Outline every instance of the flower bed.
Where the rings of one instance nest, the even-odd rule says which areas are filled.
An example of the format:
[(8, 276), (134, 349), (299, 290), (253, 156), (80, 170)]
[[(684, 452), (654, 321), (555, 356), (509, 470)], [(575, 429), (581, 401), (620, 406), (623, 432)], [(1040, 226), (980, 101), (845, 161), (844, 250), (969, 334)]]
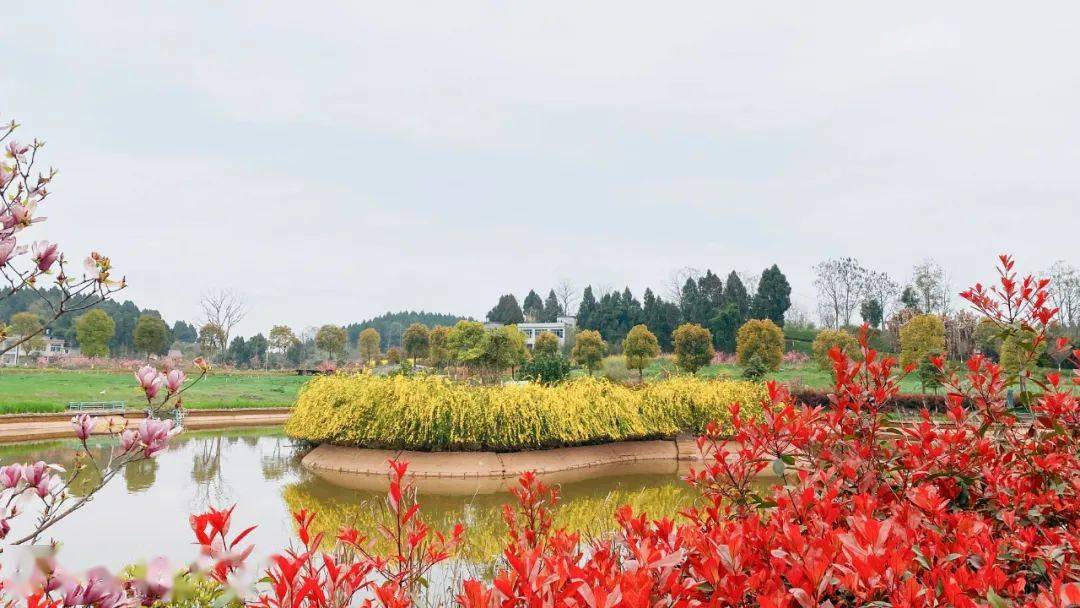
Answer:
[(740, 381), (718, 381), (678, 377), (632, 389), (601, 380), (581, 378), (557, 386), (525, 385), (487, 387), (466, 385), (435, 377), (334, 376), (314, 378), (301, 392), (285, 431), (291, 436), (314, 442), (360, 447), (431, 451), (464, 450), (512, 451), (674, 436), (682, 432), (701, 433), (711, 420), (724, 424), (730, 419), (729, 408), (734, 402), (744, 405), (744, 412), (756, 412), (766, 392), (762, 384)]

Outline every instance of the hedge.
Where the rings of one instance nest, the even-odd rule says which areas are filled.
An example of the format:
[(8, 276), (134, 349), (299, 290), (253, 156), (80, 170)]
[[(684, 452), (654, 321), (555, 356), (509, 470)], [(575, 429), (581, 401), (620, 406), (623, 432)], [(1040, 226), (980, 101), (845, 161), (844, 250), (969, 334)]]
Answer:
[(672, 437), (682, 432), (700, 433), (709, 421), (729, 421), (729, 405), (738, 401), (748, 415), (760, 410), (766, 391), (760, 383), (675, 377), (634, 389), (598, 379), (583, 378), (552, 386), (533, 384), (498, 386), (472, 386), (437, 377), (380, 377), (362, 374), (316, 377), (303, 388), (285, 429), (291, 437), (318, 443), (360, 447), (433, 451), (476, 450), (511, 451), (602, 443), (624, 440)]

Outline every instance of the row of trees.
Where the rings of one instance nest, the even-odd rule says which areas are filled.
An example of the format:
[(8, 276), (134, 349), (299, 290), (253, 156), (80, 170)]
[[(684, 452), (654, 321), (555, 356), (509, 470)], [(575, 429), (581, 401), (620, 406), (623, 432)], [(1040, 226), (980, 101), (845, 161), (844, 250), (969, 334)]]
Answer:
[[(710, 329), (714, 348), (728, 352), (735, 351), (737, 330), (750, 318), (770, 319), (778, 326), (783, 327), (785, 314), (791, 305), (789, 284), (786, 277), (774, 264), (762, 272), (761, 277), (743, 277), (733, 271), (724, 279), (708, 270), (703, 274), (688, 269), (680, 273), (680, 285), (667, 301), (650, 287), (646, 289), (641, 300), (637, 299), (628, 287), (621, 291), (597, 289), (590, 285), (584, 289), (576, 309), (576, 322), (580, 329), (597, 331), (605, 342), (618, 348), (635, 326), (643, 325), (655, 332), (662, 351), (673, 351), (675, 330), (682, 324), (689, 323)], [(569, 282), (563, 281), (542, 300), (535, 290), (530, 290), (521, 307), (513, 294), (504, 294), (486, 316), (489, 321), (505, 324), (521, 323), (525, 320), (551, 322), (573, 308), (576, 292)]]

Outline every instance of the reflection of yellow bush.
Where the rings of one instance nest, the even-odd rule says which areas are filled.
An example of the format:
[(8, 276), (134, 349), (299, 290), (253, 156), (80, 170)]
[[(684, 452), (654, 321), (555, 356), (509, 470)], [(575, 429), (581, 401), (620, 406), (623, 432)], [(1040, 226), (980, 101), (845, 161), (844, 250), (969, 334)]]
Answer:
[[(632, 488), (613, 486), (606, 492), (596, 490), (597, 483), (590, 482), (565, 489), (555, 517), (556, 526), (580, 532), (587, 537), (596, 537), (615, 531), (614, 513), (620, 505), (630, 505), (635, 513), (645, 513), (651, 518), (674, 517), (693, 502), (696, 493), (683, 482)], [(506, 528), (502, 518), (502, 506), (514, 499), (509, 493), (491, 495), (469, 496), (420, 496), (424, 518), (437, 530), (449, 530), (456, 522), (466, 525), (466, 538), (462, 553), (469, 560), (486, 561), (500, 554), (506, 540)], [(324, 532), (331, 540), (342, 527), (354, 527), (375, 541), (375, 549), (385, 551), (390, 548), (379, 544), (378, 523), (387, 521), (383, 495), (375, 493), (362, 493), (361, 497), (328, 494), (322, 485), (308, 482), (284, 487), (283, 496), (290, 511), (306, 509), (317, 514), (313, 529)]]
[(558, 385), (470, 386), (435, 377), (377, 377), (366, 375), (316, 377), (301, 392), (285, 431), (292, 436), (306, 440), (356, 446), (428, 450), (517, 450), (671, 436), (681, 432), (700, 432), (709, 421), (727, 422), (731, 403), (740, 402), (747, 413), (756, 411), (765, 395), (762, 384), (676, 377), (634, 389), (587, 377)]

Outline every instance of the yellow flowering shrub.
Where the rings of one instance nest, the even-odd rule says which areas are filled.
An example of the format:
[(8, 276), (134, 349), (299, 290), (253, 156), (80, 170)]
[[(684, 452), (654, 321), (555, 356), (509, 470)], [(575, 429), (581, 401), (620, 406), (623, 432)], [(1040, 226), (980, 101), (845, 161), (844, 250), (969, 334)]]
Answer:
[(497, 386), (472, 386), (437, 377), (380, 377), (363, 374), (325, 376), (314, 379), (303, 388), (285, 429), (290, 436), (314, 442), (351, 446), (434, 451), (461, 450), (510, 451), (673, 436), (681, 432), (699, 433), (710, 420), (724, 424), (729, 418), (729, 406), (738, 401), (747, 413), (758, 411), (765, 396), (764, 386), (752, 382), (675, 377), (634, 389), (599, 379), (583, 378), (550, 387), (537, 384)]

